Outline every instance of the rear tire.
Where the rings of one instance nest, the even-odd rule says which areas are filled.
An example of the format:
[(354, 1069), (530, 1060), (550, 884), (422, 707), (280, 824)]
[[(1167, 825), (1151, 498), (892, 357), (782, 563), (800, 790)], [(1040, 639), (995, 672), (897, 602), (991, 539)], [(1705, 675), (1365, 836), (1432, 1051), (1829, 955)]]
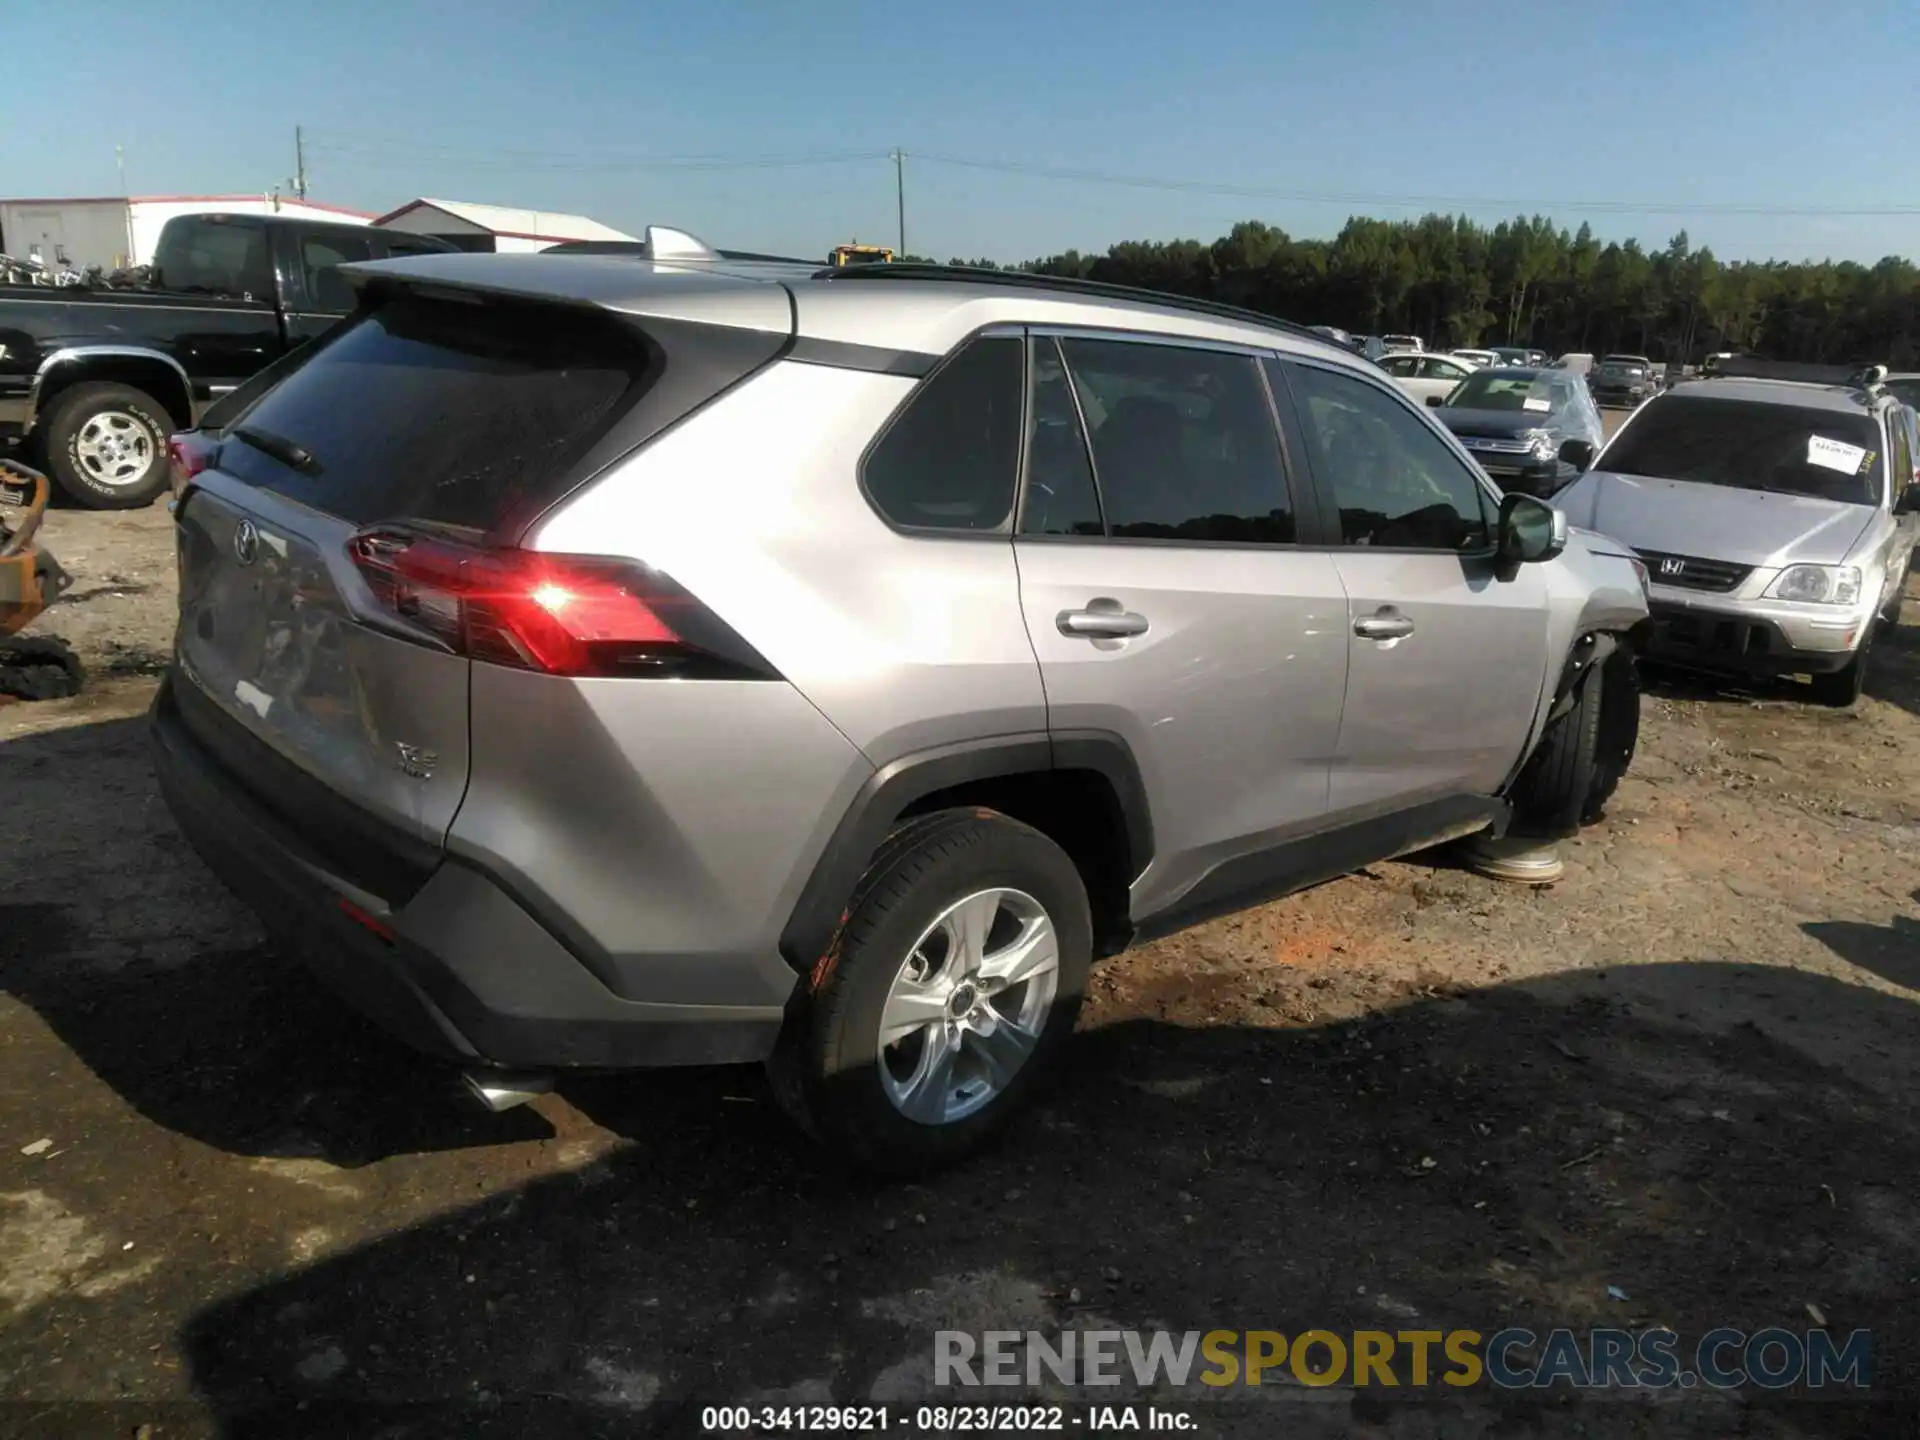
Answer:
[(127, 509), (147, 506), (168, 487), (169, 470), (165, 444), (174, 426), (165, 408), (147, 392), (122, 383), (82, 381), (61, 393), (51, 405), (40, 427), (47, 468), (65, 495), (91, 509)]
[[(908, 822), (888, 838), (856, 888), (840, 930), (791, 1012), (769, 1069), (775, 1096), (800, 1126), (857, 1169), (888, 1175), (920, 1174), (953, 1162), (988, 1142), (1032, 1099), (1047, 1078), (1078, 1016), (1092, 951), (1091, 917), (1085, 886), (1071, 858), (1046, 835), (993, 811), (949, 810)], [(995, 971), (1018, 955), (1044, 955), (1049, 931), (1055, 964), (1009, 984)], [(958, 938), (975, 930), (979, 941), (971, 949)], [(1004, 1045), (1022, 1052), (1013, 1064)]]

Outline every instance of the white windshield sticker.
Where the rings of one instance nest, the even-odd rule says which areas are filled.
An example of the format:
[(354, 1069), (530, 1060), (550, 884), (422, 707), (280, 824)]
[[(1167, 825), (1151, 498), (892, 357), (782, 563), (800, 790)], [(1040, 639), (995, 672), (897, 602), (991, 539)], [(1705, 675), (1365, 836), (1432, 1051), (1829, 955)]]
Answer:
[(1547, 412), (1551, 407), (1549, 399), (1529, 397), (1523, 400), (1523, 408), (1528, 411)]
[(1869, 453), (1864, 448), (1816, 435), (1809, 436), (1807, 463), (1850, 475), (1860, 470)]
[(245, 680), (241, 680), (236, 683), (234, 693), (237, 700), (251, 709), (261, 718), (265, 720), (273, 703), (273, 697), (265, 691)]

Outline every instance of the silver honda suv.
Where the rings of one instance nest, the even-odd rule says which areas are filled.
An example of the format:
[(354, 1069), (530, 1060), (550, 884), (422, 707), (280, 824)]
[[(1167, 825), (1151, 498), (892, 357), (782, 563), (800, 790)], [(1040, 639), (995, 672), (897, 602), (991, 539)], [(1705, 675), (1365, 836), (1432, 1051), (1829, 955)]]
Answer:
[(883, 1172), (927, 1168), (975, 1146), (1029, 1098), (1073, 1029), (1091, 961), (1132, 943), (1398, 854), (1476, 832), (1560, 834), (1595, 816), (1631, 757), (1639, 716), (1630, 656), (1648, 609), (1639, 562), (1527, 496), (1499, 496), (1455, 442), (1366, 362), (1306, 330), (1226, 308), (1086, 283), (902, 265), (833, 269), (729, 259), (671, 232), (637, 256), (459, 255), (350, 267), (360, 308), (174, 447), (181, 606), (175, 655), (152, 720), (164, 794), (193, 845), (307, 965), (401, 1037), (459, 1063), (500, 1104), (564, 1070), (766, 1060), (783, 1103), (848, 1159)]
[(1650, 569), (1653, 619), (1646, 646), (1650, 658), (1688, 668), (1739, 675), (1810, 675), (1814, 698), (1837, 707), (1851, 706), (1862, 693), (1874, 636), (1898, 623), (1904, 581), (1920, 534), (1920, 492), (1913, 412), (1883, 385), (1884, 372), (1736, 357), (1725, 362), (1724, 377), (1684, 383), (1650, 401), (1619, 430), (1586, 475), (1553, 499), (1575, 524), (1598, 528), (1636, 549)]

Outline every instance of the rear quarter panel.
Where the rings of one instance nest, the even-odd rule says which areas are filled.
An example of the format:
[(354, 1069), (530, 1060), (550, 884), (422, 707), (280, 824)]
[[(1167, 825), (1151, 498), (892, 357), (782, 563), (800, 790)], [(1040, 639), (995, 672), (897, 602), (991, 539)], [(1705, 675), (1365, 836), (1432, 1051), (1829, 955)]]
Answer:
[(630, 555), (666, 570), (736, 629), (878, 766), (941, 745), (999, 735), (1046, 733), (1047, 714), (1039, 667), (1024, 625), (1013, 546), (1007, 535), (932, 537), (897, 533), (871, 508), (858, 485), (857, 467), (868, 442), (916, 383), (905, 378), (784, 361), (763, 372), (597, 481), (544, 523), (529, 543), (556, 552)]

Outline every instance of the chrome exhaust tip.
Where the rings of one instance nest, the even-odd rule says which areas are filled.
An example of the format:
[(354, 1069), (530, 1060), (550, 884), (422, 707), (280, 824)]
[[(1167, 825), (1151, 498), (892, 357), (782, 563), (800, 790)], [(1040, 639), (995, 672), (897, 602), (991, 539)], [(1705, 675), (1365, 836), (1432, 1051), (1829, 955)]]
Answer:
[(493, 1113), (501, 1113), (527, 1103), (537, 1097), (552, 1092), (554, 1079), (548, 1074), (536, 1072), (515, 1072), (500, 1070), (470, 1070), (463, 1072), (462, 1078), (469, 1092)]

